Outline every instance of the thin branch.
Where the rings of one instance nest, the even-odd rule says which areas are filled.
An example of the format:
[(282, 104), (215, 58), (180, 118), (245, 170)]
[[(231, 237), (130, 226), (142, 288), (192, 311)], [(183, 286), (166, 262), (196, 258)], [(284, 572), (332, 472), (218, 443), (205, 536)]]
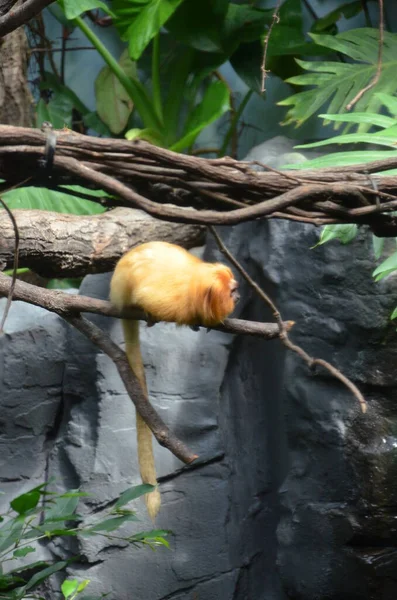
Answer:
[[(134, 319), (147, 319), (146, 315), (138, 309), (130, 309), (120, 313), (109, 302), (53, 290), (49, 290), (19, 281), (15, 284), (14, 299), (22, 301), (45, 308), (61, 317), (82, 333), (99, 348), (110, 357), (116, 366), (127, 391), (137, 410), (149, 427), (160, 444), (166, 447), (179, 459), (188, 464), (197, 458), (168, 428), (147, 400), (130, 366), (126, 355), (111, 339), (105, 332), (82, 316), (80, 312), (88, 312), (121, 318)], [(241, 333), (258, 336), (264, 339), (273, 339), (279, 336), (278, 328), (275, 324), (258, 323), (233, 319), (226, 319), (224, 324), (215, 329), (230, 333)], [(0, 273), (0, 296), (7, 296), (10, 292), (12, 281), (10, 277)], [(285, 323), (285, 330), (289, 329), (293, 324)]]
[[(75, 316), (81, 313), (89, 313), (118, 318), (135, 319), (147, 321), (147, 316), (143, 311), (133, 308), (120, 312), (109, 302), (75, 294), (71, 294), (57, 290), (50, 290), (17, 280), (13, 296), (13, 300), (26, 302), (44, 308), (61, 316)], [(225, 320), (223, 324), (213, 329), (232, 334), (242, 334), (255, 336), (270, 340), (278, 337), (279, 333), (277, 326), (272, 323), (263, 323), (230, 318)], [(0, 297), (5, 297), (9, 294), (12, 278), (0, 272)], [(284, 326), (288, 329), (292, 326), (292, 322), (287, 322)]]
[(11, 32), (26, 23), (41, 12), (45, 8), (55, 0), (27, 0), (17, 8), (11, 10), (6, 14), (0, 18), (0, 38)]
[[(132, 207), (139, 208), (160, 219), (189, 223), (231, 225), (270, 215), (273, 212), (295, 204), (308, 196), (312, 197), (330, 194), (330, 184), (322, 184), (302, 185), (286, 192), (275, 198), (268, 199), (255, 205), (226, 212), (221, 212), (213, 210), (204, 210), (198, 211), (189, 208), (183, 209), (169, 205), (161, 205), (148, 199), (137, 193), (127, 186), (102, 172), (95, 171), (73, 158), (64, 157), (60, 159), (56, 156), (54, 162), (55, 166), (78, 175), (102, 188), (106, 191), (118, 195), (129, 203)], [(335, 185), (331, 187), (334, 194), (346, 194), (346, 185)]]
[(262, 75), (261, 92), (263, 94), (266, 90), (265, 83), (268, 71), (267, 72), (266, 65), (268, 46), (272, 30), (275, 24), (279, 22), (279, 12), (280, 8), (281, 0), (277, 0), (276, 4), (273, 10), (273, 17), (264, 41), (264, 45), (263, 58), (261, 68)]
[(379, 4), (379, 33), (378, 52), (377, 65), (376, 72), (371, 82), (367, 86), (360, 90), (357, 94), (349, 103), (346, 107), (346, 110), (351, 110), (354, 105), (359, 101), (366, 92), (375, 86), (378, 82), (380, 78), (382, 69), (382, 60), (384, 37), (384, 7), (383, 0), (378, 0)]
[(280, 313), (275, 304), (270, 298), (256, 283), (249, 275), (239, 262), (235, 258), (226, 247), (214, 227), (209, 227), (221, 252), (233, 265), (252, 288), (271, 309), (273, 313), (279, 328), (279, 336), (282, 343), (290, 350), (298, 354), (306, 363), (311, 370), (315, 365), (319, 365), (327, 370), (338, 379), (349, 389), (359, 402), (363, 413), (367, 411), (367, 404), (363, 396), (357, 387), (344, 375), (335, 367), (326, 361), (322, 359), (312, 357), (308, 354), (299, 346), (295, 344), (289, 339), (287, 331), (281, 317)]
[(0, 202), (7, 214), (12, 224), (14, 235), (13, 267), (11, 283), (7, 297), (7, 300), (3, 315), (0, 324), (0, 335), (3, 333), (4, 325), (8, 315), (12, 300), (15, 287), (17, 274), (19, 253), (19, 241), (20, 239), (18, 227), (14, 216), (12, 212), (2, 198), (0, 196)]
[[(29, 49), (28, 53), (31, 54), (43, 52), (49, 53), (47, 52), (55, 53), (59, 52), (63, 52), (64, 50), (63, 48), (52, 48), (43, 47), (45, 48), (35, 47), (37, 48), (33, 48)], [(82, 46), (80, 47), (71, 47), (67, 48), (66, 47), (65, 52), (69, 53), (74, 51), (95, 50), (97, 49), (93, 46)]]
[(168, 449), (178, 458), (186, 464), (193, 462), (198, 456), (192, 453), (183, 442), (176, 437), (169, 429), (147, 399), (140, 385), (129, 364), (126, 354), (111, 339), (106, 333), (90, 321), (81, 316), (69, 316), (63, 315), (64, 319), (84, 335), (113, 361), (125, 386), (127, 393), (134, 404), (138, 412), (149, 427), (160, 444)]

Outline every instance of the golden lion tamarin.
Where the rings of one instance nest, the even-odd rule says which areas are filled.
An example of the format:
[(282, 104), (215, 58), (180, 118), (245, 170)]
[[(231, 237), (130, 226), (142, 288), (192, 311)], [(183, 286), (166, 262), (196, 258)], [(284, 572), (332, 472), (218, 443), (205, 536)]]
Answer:
[[(201, 324), (207, 327), (215, 326), (223, 321), (234, 309), (238, 296), (238, 285), (231, 270), (221, 263), (207, 263), (180, 247), (166, 242), (149, 242), (136, 247), (125, 254), (117, 264), (111, 281), (110, 292), (111, 302), (120, 310), (132, 306), (141, 308), (148, 316), (149, 322), (164, 321), (174, 322), (180, 325), (196, 326)], [(141, 478), (144, 483), (156, 485), (156, 474), (152, 444), (152, 432), (137, 412), (137, 434), (138, 456)], [(146, 396), (147, 392), (146, 383), (139, 342), (139, 321), (123, 320), (123, 325), (127, 356), (132, 369), (139, 381)], [(158, 489), (146, 495), (145, 499), (149, 515), (153, 520), (159, 510), (161, 501)]]

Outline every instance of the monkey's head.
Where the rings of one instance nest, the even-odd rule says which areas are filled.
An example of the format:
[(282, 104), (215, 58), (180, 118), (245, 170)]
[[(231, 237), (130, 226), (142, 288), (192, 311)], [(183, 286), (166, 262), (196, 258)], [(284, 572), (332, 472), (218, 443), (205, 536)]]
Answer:
[(224, 321), (227, 316), (232, 313), (239, 298), (238, 285), (230, 268), (220, 263), (211, 264), (205, 263), (208, 273), (203, 278), (203, 285), (200, 290), (200, 295), (202, 295), (201, 308), (199, 311), (200, 318), (203, 324), (209, 327), (214, 326)]

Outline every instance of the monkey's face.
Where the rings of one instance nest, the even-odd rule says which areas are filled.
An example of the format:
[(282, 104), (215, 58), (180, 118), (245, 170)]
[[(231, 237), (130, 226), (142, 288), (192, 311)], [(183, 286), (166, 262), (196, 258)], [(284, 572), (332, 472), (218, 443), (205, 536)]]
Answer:
[(230, 295), (235, 305), (239, 301), (240, 297), (240, 294), (238, 290), (239, 284), (234, 278), (230, 280), (229, 285), (230, 291)]
[(203, 296), (203, 302), (199, 311), (203, 324), (207, 326), (213, 326), (222, 322), (228, 315), (232, 313), (239, 298), (238, 288), (238, 284), (229, 268), (222, 264), (216, 264), (210, 265), (206, 264), (207, 276), (202, 279), (205, 284), (202, 288)]

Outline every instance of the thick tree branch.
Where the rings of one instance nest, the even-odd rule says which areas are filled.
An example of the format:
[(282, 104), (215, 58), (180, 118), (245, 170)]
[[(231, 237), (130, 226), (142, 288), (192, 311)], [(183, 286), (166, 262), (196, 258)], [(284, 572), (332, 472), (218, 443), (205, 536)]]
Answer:
[(378, 235), (391, 236), (397, 233), (397, 218), (392, 214), (397, 204), (397, 176), (368, 175), (396, 167), (397, 159), (390, 159), (363, 165), (338, 168), (284, 172), (262, 166), (263, 171), (257, 171), (258, 164), (243, 163), (229, 158), (219, 159), (207, 159), (175, 153), (143, 142), (95, 138), (81, 135), (65, 130), (58, 131), (54, 169), (50, 182), (38, 165), (44, 151), (45, 137), (41, 131), (0, 125), (0, 175), (8, 184), (19, 183), (28, 175), (31, 184), (51, 187), (74, 183), (110, 192), (114, 196), (107, 200), (107, 204), (139, 208), (158, 218), (177, 222), (228, 225), (259, 218), (286, 218), (314, 224), (335, 223), (369, 224)]
[(41, 12), (45, 8), (55, 0), (27, 0), (17, 8), (11, 10), (0, 18), (0, 38), (13, 31), (26, 23)]
[[(19, 266), (30, 268), (43, 277), (80, 277), (90, 273), (110, 272), (122, 254), (135, 245), (154, 240), (168, 241), (182, 246), (188, 249), (203, 244), (205, 239), (205, 228), (195, 225), (183, 225), (157, 220), (140, 211), (120, 207), (100, 215), (80, 216), (32, 210), (13, 210), (20, 236), (19, 253)], [(0, 264), (3, 268), (10, 268), (13, 263), (15, 240), (15, 234), (13, 226), (4, 210), (0, 210)]]
[(0, 17), (1, 17), (10, 11), (11, 8), (16, 4), (17, 0), (0, 0)]

